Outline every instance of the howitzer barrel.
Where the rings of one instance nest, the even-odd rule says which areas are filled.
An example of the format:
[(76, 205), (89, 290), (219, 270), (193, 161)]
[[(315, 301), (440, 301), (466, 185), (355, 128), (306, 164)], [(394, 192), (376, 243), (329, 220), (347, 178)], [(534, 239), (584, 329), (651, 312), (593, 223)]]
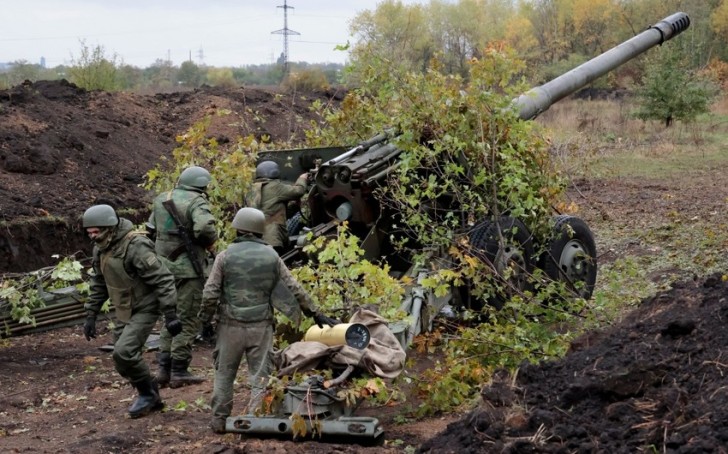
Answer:
[(690, 20), (686, 13), (679, 12), (669, 16), (630, 39), (543, 85), (533, 88), (513, 101), (520, 118), (526, 120), (533, 119), (556, 102), (582, 88), (596, 79), (639, 55), (647, 50), (672, 38), (688, 28), (690, 24)]

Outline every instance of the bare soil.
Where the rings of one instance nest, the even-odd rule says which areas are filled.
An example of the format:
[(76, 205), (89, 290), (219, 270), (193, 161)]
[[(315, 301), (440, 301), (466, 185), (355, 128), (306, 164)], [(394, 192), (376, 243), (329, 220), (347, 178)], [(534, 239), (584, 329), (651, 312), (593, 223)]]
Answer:
[[(430, 453), (551, 452), (624, 452), (725, 453), (728, 442), (728, 385), (727, 283), (719, 276), (691, 276), (685, 271), (685, 279), (645, 302), (612, 328), (582, 336), (573, 344), (570, 354), (558, 361), (521, 367), (515, 378), (500, 374), (483, 387), (481, 404), (472, 412), (397, 425), (397, 415), (423, 396), (407, 395), (407, 402), (393, 402), (377, 408), (361, 408), (361, 414), (378, 416), (386, 429), (384, 445), (368, 447), (355, 444), (248, 439), (213, 434), (207, 427), (212, 374), (211, 347), (203, 342), (195, 346), (192, 369), (208, 381), (199, 385), (161, 391), (168, 410), (133, 421), (125, 415), (135, 391), (115, 373), (110, 355), (97, 348), (111, 341), (108, 330), (90, 344), (83, 339), (80, 325), (0, 341), (0, 444), (3, 452), (233, 453), (282, 452), (400, 452), (408, 446)], [(312, 115), (307, 108), (312, 99), (340, 102), (341, 92), (287, 95), (272, 89), (201, 90), (151, 96), (86, 92), (66, 83), (41, 82), (0, 91), (0, 221), (5, 221), (0, 236), (0, 272), (23, 272), (53, 263), (50, 254), (88, 251), (88, 242), (79, 231), (78, 218), (89, 204), (105, 201), (144, 212), (150, 196), (138, 186), (144, 173), (175, 147), (174, 137), (204, 115), (218, 108), (231, 108), (238, 121), (223, 120), (212, 129), (222, 141), (248, 132), (284, 140), (300, 132)], [(691, 216), (708, 217), (718, 227), (727, 224), (722, 216), (728, 196), (728, 177), (722, 168), (702, 168), (678, 178), (658, 181), (627, 178), (580, 181), (571, 194), (584, 209), (580, 215), (592, 225), (607, 218), (614, 227), (665, 221), (678, 213), (688, 220)], [(621, 254), (645, 246), (625, 237), (623, 242), (600, 252), (599, 262), (611, 261)], [(428, 366), (430, 359), (412, 356), (410, 374)], [(236, 403), (245, 401), (246, 393), (242, 386), (236, 394)], [(147, 352), (146, 361), (155, 369), (154, 352)]]
[(646, 300), (619, 325), (607, 330), (586, 335), (574, 343), (569, 354), (561, 360), (537, 365), (524, 365), (518, 372), (515, 380), (504, 374), (482, 389), (483, 404), (421, 447), (420, 452), (442, 453), (517, 452), (625, 452), (725, 453), (728, 445), (728, 392), (725, 375), (728, 370), (728, 332), (725, 328), (728, 320), (728, 285), (717, 275), (704, 279), (679, 283), (671, 290)]
[[(299, 93), (282, 92), (275, 88), (247, 88), (225, 89), (205, 87), (191, 91), (151, 95), (138, 95), (127, 93), (88, 92), (65, 81), (42, 81), (27, 83), (0, 92), (0, 220), (4, 227), (0, 236), (0, 272), (30, 271), (53, 263), (50, 255), (89, 251), (89, 246), (77, 222), (85, 209), (96, 203), (107, 203), (117, 208), (137, 210), (140, 218), (145, 217), (152, 195), (140, 186), (147, 171), (153, 168), (177, 146), (176, 138), (194, 124), (207, 116), (212, 116), (208, 134), (222, 144), (252, 134), (260, 140), (284, 142), (301, 137), (305, 128), (318, 118), (309, 108), (313, 102), (338, 103), (345, 93), (341, 90), (333, 89), (325, 92)], [(229, 115), (215, 115), (221, 111), (228, 111)]]
[[(212, 346), (202, 342), (195, 346), (191, 371), (208, 379), (204, 383), (175, 389), (165, 388), (160, 391), (166, 406), (165, 410), (139, 419), (130, 419), (126, 413), (137, 392), (116, 373), (110, 353), (99, 349), (111, 342), (111, 333), (104, 329), (98, 338), (87, 343), (79, 326), (5, 340), (0, 350), (0, 390), (0, 443), (4, 452), (83, 453), (111, 452), (116, 453), (304, 453), (309, 452), (332, 453), (396, 453), (406, 446), (418, 446), (455, 419), (455, 415), (403, 425), (395, 425), (394, 418), (402, 409), (394, 406), (368, 407), (357, 410), (356, 416), (372, 416), (378, 418), (385, 428), (385, 438), (376, 446), (366, 446), (353, 443), (335, 443), (317, 439), (302, 442), (274, 439), (247, 438), (243, 441), (238, 434), (216, 435), (209, 428), (210, 413), (207, 407), (211, 397), (213, 373), (212, 364)], [(241, 411), (250, 396), (244, 385), (236, 387), (234, 410)], [(145, 352), (145, 360), (156, 371), (155, 353)], [(240, 382), (245, 383), (246, 371), (243, 365), (238, 375)]]

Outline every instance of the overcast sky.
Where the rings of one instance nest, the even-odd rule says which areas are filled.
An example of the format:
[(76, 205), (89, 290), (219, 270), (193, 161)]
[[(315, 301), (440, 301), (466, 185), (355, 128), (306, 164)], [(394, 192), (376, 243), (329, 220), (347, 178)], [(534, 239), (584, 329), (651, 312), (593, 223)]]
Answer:
[[(44, 57), (47, 68), (70, 63), (72, 58), (79, 58), (83, 40), (90, 49), (103, 45), (107, 57), (115, 55), (125, 63), (140, 67), (150, 66), (158, 59), (169, 59), (177, 66), (187, 60), (214, 66), (239, 66), (274, 62), (283, 51), (283, 35), (271, 33), (284, 28), (284, 0), (0, 0), (0, 63), (24, 60), (30, 63), (39, 63)], [(337, 44), (345, 44), (349, 38), (348, 24), (359, 11), (375, 9), (380, 0), (288, 0), (288, 29), (301, 34), (289, 37), (289, 60), (294, 61), (345, 63), (347, 52), (333, 50)], [(404, 3), (414, 3), (419, 0), (409, 0)]]

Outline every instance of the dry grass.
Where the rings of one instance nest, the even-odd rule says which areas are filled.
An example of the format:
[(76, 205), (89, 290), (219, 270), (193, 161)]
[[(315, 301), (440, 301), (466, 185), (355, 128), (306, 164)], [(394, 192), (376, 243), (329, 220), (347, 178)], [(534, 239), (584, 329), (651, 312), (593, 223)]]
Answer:
[(711, 113), (719, 115), (728, 115), (728, 97), (723, 97), (712, 104), (711, 109)]
[(715, 165), (716, 161), (724, 162), (728, 157), (724, 145), (728, 139), (728, 98), (722, 98), (713, 104), (710, 115), (704, 115), (691, 125), (678, 122), (668, 128), (658, 122), (647, 122), (632, 118), (631, 113), (634, 109), (633, 101), (628, 98), (607, 100), (562, 100), (538, 117), (537, 122), (545, 127), (551, 142), (551, 152), (558, 166), (568, 175), (573, 177), (588, 176), (648, 176), (658, 171), (667, 176), (674, 169), (684, 169), (686, 161), (692, 163), (693, 159), (703, 160), (706, 165)]

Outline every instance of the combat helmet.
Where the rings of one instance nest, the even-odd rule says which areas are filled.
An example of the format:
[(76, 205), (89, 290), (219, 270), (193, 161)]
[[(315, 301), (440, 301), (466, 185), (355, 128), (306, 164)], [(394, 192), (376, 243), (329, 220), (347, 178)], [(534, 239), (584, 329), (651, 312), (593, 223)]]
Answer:
[(265, 216), (263, 212), (255, 208), (249, 207), (244, 207), (237, 212), (232, 222), (232, 227), (239, 231), (249, 232), (261, 235), (264, 233), (265, 225)]
[(211, 181), (211, 175), (205, 168), (197, 166), (189, 166), (180, 175), (178, 184), (193, 187), (201, 189), (205, 189)]
[(83, 228), (98, 227), (112, 227), (117, 225), (119, 221), (118, 217), (115, 211), (110, 205), (103, 204), (92, 206), (85, 211), (83, 215)]
[(263, 161), (257, 165), (256, 170), (256, 178), (262, 178), (275, 179), (280, 178), (280, 171), (279, 166), (276, 162), (272, 161)]

